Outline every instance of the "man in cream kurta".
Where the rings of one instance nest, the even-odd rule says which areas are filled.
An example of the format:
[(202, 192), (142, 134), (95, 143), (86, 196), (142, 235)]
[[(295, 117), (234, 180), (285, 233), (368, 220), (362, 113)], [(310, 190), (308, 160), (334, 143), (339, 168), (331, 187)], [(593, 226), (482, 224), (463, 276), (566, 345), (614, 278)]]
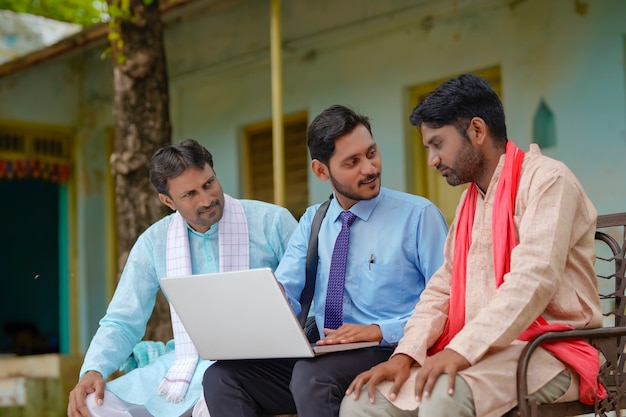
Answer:
[[(503, 115), (495, 122), (472, 105), (487, 96), (494, 101), (499, 101), (488, 85), (476, 76), (464, 75), (443, 85), (415, 109), (411, 121), (422, 130), (424, 144), (429, 150), (429, 164), (438, 168), (452, 186), (473, 181), (478, 187), (470, 245), (467, 254), (464, 325), (440, 353), (430, 356), (428, 351), (443, 333), (448, 314), (456, 236), (460, 211), (467, 193), (462, 198), (446, 242), (444, 264), (432, 277), (406, 326), (404, 335), (390, 360), (358, 376), (350, 387), (342, 404), (341, 416), (370, 415), (415, 416), (426, 417), (461, 415), (500, 416), (516, 404), (516, 369), (518, 359), (525, 343), (517, 339), (539, 315), (549, 323), (565, 324), (577, 329), (600, 327), (602, 319), (593, 264), (595, 256), (594, 237), (597, 213), (572, 172), (562, 163), (541, 155), (537, 146), (533, 145), (523, 159), (514, 207), (514, 228), (517, 245), (510, 253), (510, 270), (498, 288), (494, 276), (492, 217), (497, 188), (505, 162), (503, 143), (507, 144)], [(539, 393), (540, 403), (578, 399), (578, 375), (541, 347), (530, 362), (529, 393)], [(463, 126), (431, 121), (431, 114), (440, 112)], [(470, 389), (459, 409), (445, 401), (458, 402), (455, 395), (465, 386)], [(444, 402), (436, 402), (438, 388), (444, 390)], [(443, 99), (445, 103), (443, 111), (435, 102)], [(445, 105), (455, 110), (447, 113)], [(505, 140), (493, 137), (499, 133)]]

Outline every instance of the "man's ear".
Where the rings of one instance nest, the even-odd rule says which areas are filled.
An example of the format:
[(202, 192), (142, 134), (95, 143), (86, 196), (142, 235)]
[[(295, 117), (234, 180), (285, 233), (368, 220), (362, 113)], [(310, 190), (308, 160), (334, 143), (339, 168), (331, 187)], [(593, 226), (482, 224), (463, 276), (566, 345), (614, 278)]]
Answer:
[(320, 161), (316, 159), (313, 159), (311, 163), (311, 168), (316, 177), (323, 181), (327, 181), (329, 179), (329, 175), (328, 168), (325, 164)]
[(176, 208), (173, 201), (172, 202), (171, 198), (164, 194), (159, 193), (158, 196), (160, 201), (171, 209), (171, 210), (176, 211)]
[(471, 119), (468, 129), (468, 133), (470, 138), (476, 145), (480, 146), (484, 144), (487, 137), (489, 133), (489, 129), (485, 122), (481, 117), (475, 117)]

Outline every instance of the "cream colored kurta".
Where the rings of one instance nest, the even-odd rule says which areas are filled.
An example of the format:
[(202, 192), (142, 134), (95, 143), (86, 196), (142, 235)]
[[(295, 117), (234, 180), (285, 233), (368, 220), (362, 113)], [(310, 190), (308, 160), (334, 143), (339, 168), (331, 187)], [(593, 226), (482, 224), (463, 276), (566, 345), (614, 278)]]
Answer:
[[(516, 338), (541, 314), (549, 323), (559, 322), (578, 328), (594, 328), (603, 325), (593, 264), (595, 257), (594, 238), (597, 213), (572, 172), (562, 163), (541, 155), (536, 145), (532, 145), (523, 162), (515, 209), (515, 224), (519, 245), (512, 251), (510, 272), (504, 276), (504, 283), (496, 290), (493, 262), (492, 241), (492, 207), (497, 184), (504, 164), (504, 154), (501, 158), (486, 192), (478, 198), (467, 265), (466, 316), (464, 328), (453, 338), (448, 347), (465, 357), (473, 365), (460, 373), (471, 387), (478, 417), (500, 416), (516, 404), (516, 363), (525, 344)], [(427, 350), (441, 334), (447, 315), (456, 222), (456, 218), (446, 241), (444, 265), (433, 275), (405, 328), (405, 333), (394, 354), (403, 353), (413, 357), (417, 363), (423, 363)], [(543, 349), (538, 350), (530, 363), (529, 392), (534, 392), (566, 367)], [(394, 403), (402, 409), (416, 409), (414, 390), (416, 367)], [(578, 399), (578, 379), (573, 377), (573, 384), (561, 400)], [(385, 382), (378, 387), (387, 396), (391, 383)]]

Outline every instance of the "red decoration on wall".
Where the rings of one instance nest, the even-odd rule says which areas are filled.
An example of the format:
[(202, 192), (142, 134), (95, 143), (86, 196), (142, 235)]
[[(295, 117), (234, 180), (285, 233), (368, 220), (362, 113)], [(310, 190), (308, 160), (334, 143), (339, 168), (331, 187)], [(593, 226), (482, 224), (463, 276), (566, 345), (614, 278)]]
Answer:
[(24, 179), (28, 178), (39, 179), (43, 181), (65, 184), (69, 179), (71, 171), (71, 167), (69, 163), (56, 162), (43, 160), (38, 158), (34, 159), (27, 158), (10, 160), (0, 157), (0, 180)]

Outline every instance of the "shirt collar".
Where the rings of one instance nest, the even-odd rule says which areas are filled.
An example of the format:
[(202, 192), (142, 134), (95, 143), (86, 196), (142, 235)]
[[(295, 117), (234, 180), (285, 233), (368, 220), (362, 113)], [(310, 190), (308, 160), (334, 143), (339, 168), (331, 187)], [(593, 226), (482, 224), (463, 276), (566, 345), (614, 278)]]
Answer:
[[(368, 220), (372, 212), (379, 202), (384, 189), (382, 186), (379, 194), (375, 197), (371, 199), (367, 200), (360, 200), (348, 210), (364, 221)], [(333, 222), (338, 220), (340, 213), (345, 210), (341, 207), (336, 198), (333, 199), (329, 208), (329, 215)]]

